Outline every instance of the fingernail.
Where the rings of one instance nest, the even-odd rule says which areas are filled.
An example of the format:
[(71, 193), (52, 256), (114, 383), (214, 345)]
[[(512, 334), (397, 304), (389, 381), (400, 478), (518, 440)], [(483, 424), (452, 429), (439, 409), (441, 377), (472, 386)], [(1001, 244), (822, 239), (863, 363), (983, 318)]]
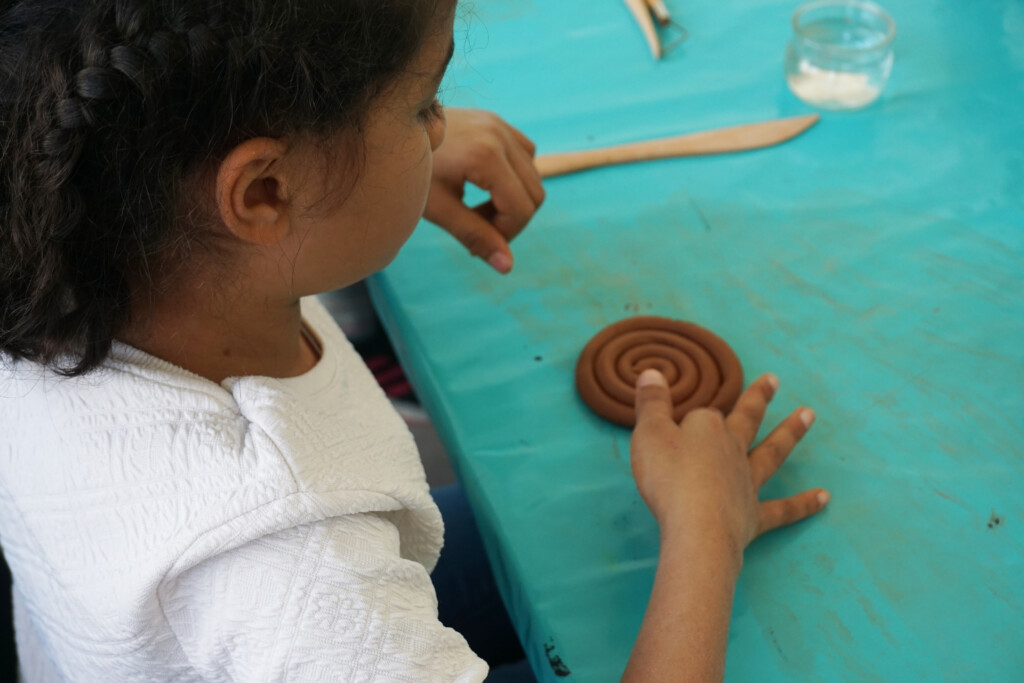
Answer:
[(665, 386), (666, 382), (663, 376), (659, 371), (652, 369), (647, 369), (640, 374), (637, 383), (637, 388), (653, 385)]
[(817, 500), (819, 504), (823, 506), (827, 504), (830, 500), (830, 494), (826, 491), (822, 490), (817, 495)]
[(496, 270), (504, 274), (510, 271), (512, 266), (512, 259), (506, 254), (500, 251), (492, 254), (486, 261)]
[(777, 390), (779, 386), (779, 379), (773, 374), (770, 373), (766, 375), (766, 380), (770, 387), (772, 388), (773, 392)]
[(810, 409), (805, 409), (801, 411), (799, 416), (805, 427), (809, 428), (813, 423), (815, 419), (815, 413)]

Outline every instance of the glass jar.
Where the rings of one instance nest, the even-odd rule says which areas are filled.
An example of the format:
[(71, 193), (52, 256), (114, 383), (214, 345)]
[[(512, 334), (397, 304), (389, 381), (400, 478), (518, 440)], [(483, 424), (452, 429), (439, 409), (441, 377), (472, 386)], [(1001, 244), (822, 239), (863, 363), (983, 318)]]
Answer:
[(880, 96), (890, 75), (893, 62), (892, 44), (896, 31), (895, 22), (887, 12), (874, 3), (860, 0), (815, 0), (801, 5), (794, 13), (792, 19), (794, 34), (786, 50), (785, 71), (788, 86), (795, 95), (812, 106), (833, 110), (851, 110), (868, 106)]

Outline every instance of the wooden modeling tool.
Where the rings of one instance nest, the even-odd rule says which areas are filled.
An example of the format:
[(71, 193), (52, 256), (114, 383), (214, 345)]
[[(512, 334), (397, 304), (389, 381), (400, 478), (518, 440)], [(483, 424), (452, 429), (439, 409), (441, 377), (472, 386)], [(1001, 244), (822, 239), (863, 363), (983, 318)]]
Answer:
[(665, 27), (671, 25), (671, 16), (669, 11), (663, 0), (646, 0), (647, 4), (654, 15), (655, 18), (661, 26)]
[(534, 161), (541, 177), (550, 177), (602, 166), (674, 157), (704, 155), (735, 152), (761, 148), (779, 144), (799, 135), (815, 124), (821, 118), (816, 114), (811, 114), (652, 140), (582, 151), (551, 154), (538, 156)]
[[(685, 40), (687, 36), (686, 29), (672, 20), (671, 15), (663, 0), (624, 0), (625, 4), (633, 15), (646, 40), (654, 58), (658, 60), (667, 52)], [(663, 46), (655, 25), (655, 19), (661, 27), (675, 27), (681, 36), (667, 46)]]
[(656, 31), (650, 8), (645, 0), (623, 0), (633, 15), (643, 33), (654, 58), (657, 60), (661, 58), (662, 50), (660, 39)]

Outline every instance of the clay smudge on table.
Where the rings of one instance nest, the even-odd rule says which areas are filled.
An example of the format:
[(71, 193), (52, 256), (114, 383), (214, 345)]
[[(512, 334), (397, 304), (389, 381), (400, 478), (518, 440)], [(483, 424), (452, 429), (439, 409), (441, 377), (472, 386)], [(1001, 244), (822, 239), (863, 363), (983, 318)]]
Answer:
[(999, 527), (1002, 523), (1002, 518), (998, 515), (993, 510), (987, 525), (988, 529), (995, 529)]
[(555, 645), (549, 638), (549, 642), (544, 644), (544, 651), (552, 670), (557, 677), (566, 677), (571, 675), (571, 670), (565, 664), (559, 655), (555, 651)]

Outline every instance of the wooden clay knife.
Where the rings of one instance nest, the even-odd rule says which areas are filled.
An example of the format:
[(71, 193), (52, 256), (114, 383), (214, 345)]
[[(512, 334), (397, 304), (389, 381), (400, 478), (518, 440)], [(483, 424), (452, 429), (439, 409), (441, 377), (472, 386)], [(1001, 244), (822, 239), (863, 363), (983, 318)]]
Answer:
[(797, 136), (819, 121), (818, 114), (811, 114), (653, 140), (582, 151), (537, 156), (534, 163), (542, 177), (550, 177), (602, 166), (665, 158), (725, 153), (757, 149), (778, 144)]

